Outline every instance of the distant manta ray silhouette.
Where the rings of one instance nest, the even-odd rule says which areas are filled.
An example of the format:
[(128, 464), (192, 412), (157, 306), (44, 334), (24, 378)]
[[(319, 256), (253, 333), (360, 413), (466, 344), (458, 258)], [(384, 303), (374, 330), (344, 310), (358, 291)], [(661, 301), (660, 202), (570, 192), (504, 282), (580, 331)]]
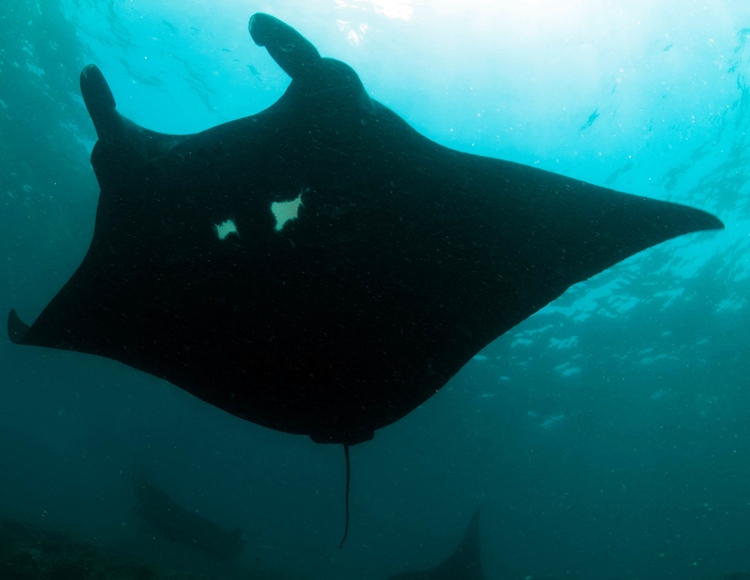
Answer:
[(454, 552), (444, 561), (436, 567), (428, 570), (402, 573), (392, 576), (388, 580), (484, 580), (483, 566), (482, 566), (479, 522), (480, 518), (480, 509), (477, 509), (473, 516), (461, 542)]
[(29, 328), (11, 309), (7, 327), (12, 342), (84, 352), (111, 358), (161, 378), (238, 417), (284, 432), (309, 435), (314, 441), (345, 445), (348, 499), (349, 446), (373, 438), (374, 431), (400, 419), (437, 392), (478, 351), (575, 284), (644, 249), (681, 234), (724, 227), (715, 216), (689, 207), (616, 192), (528, 166), (451, 150), (420, 135), (395, 113), (369, 97), (356, 73), (344, 63), (320, 56), (316, 48), (293, 28), (271, 16), (257, 13), (249, 20), (250, 35), (293, 80), (282, 97), (265, 111), (191, 135), (166, 135), (143, 128), (117, 113), (114, 97), (98, 67), (83, 69), (80, 89), (99, 138), (90, 157), (101, 189), (92, 244), (79, 268)]
[(136, 467), (133, 471), (132, 487), (136, 502), (134, 511), (147, 526), (143, 529), (153, 530), (170, 541), (183, 544), (216, 560), (231, 560), (239, 557), (244, 549), (245, 542), (240, 529), (224, 529), (193, 510), (187, 510), (177, 503), (164, 489), (160, 488), (142, 468)]

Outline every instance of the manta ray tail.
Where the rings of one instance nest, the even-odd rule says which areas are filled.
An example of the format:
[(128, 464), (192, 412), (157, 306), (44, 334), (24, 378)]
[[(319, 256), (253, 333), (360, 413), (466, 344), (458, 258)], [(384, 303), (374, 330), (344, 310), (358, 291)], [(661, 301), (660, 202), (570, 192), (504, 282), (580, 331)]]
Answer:
[(350, 464), (349, 445), (344, 443), (343, 447), (344, 447), (346, 470), (346, 477), (345, 500), (345, 531), (339, 547), (341, 550), (347, 538), (349, 526), (349, 506), (350, 484)]

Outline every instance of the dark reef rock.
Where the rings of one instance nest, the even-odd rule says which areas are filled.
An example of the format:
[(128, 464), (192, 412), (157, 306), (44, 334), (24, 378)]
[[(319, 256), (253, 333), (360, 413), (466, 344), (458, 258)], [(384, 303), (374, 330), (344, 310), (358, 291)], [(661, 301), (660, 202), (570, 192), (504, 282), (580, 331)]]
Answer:
[(75, 541), (63, 534), (16, 521), (4, 519), (0, 519), (0, 578), (18, 580), (207, 580), (207, 577), (186, 572), (164, 569), (158, 569), (133, 561), (125, 555), (110, 553), (100, 548)]

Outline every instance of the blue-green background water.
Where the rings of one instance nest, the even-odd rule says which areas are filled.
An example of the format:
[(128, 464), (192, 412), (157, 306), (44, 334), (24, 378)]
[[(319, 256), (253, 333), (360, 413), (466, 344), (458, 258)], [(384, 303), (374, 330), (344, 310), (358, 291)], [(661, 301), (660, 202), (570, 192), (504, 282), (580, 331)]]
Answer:
[(67, 529), (80, 537), (219, 575), (230, 573), (182, 549), (137, 532), (129, 475), (134, 462), (142, 463), (178, 501), (227, 527), (242, 526), (249, 544), (240, 566), (260, 562), (298, 579), (374, 579), (439, 562), (456, 546), (475, 508), (481, 503), (484, 562), (488, 579), (519, 579), (532, 574), (571, 578), (704, 579), (750, 568), (749, 206), (750, 4), (739, 0), (497, 0), (204, 1), (194, 0), (4, 0), (0, 20), (0, 304), (31, 322), (79, 264), (91, 238), (98, 191), (87, 157), (96, 138), (78, 92), (78, 73), (89, 62), (105, 71), (121, 112), (147, 128), (174, 133), (193, 132), (262, 110), (281, 95), (289, 79), (247, 35), (247, 18), (256, 11), (269, 12), (296, 27), (326, 55), (348, 62), (359, 73), (368, 91), (427, 136), (455, 149), (517, 161), (620, 190), (693, 205), (719, 214), (727, 230), (690, 235), (649, 250), (582, 284), (492, 344), (426, 405), (352, 450), (352, 521), (348, 545), (338, 551), (343, 522), (343, 461), (341, 449), (261, 428), (226, 415), (168, 384), (115, 363), (88, 356), (15, 346), (0, 338), (0, 513)]

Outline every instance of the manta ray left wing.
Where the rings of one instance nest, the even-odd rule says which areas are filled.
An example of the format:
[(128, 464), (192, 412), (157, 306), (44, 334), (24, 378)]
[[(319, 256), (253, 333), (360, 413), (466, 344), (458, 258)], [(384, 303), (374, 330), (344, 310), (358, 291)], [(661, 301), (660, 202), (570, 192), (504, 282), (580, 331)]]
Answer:
[(81, 91), (99, 137), (91, 159), (101, 190), (92, 244), (80, 267), (29, 328), (11, 311), (8, 322), (9, 336), (15, 343), (73, 350), (108, 357), (164, 379), (237, 416), (282, 431), (310, 435), (315, 441), (352, 444), (371, 438), (375, 430), (398, 420), (439, 390), (475, 353), (575, 284), (646, 248), (682, 234), (723, 227), (718, 219), (700, 210), (613, 191), (531, 167), (450, 150), (420, 135), (401, 118), (368, 96), (354, 70), (339, 61), (321, 57), (315, 47), (292, 28), (269, 15), (257, 14), (250, 20), (250, 34), (293, 79), (285, 94), (267, 110), (193, 135), (163, 135), (143, 128), (121, 116), (101, 71), (92, 65), (81, 73)]

